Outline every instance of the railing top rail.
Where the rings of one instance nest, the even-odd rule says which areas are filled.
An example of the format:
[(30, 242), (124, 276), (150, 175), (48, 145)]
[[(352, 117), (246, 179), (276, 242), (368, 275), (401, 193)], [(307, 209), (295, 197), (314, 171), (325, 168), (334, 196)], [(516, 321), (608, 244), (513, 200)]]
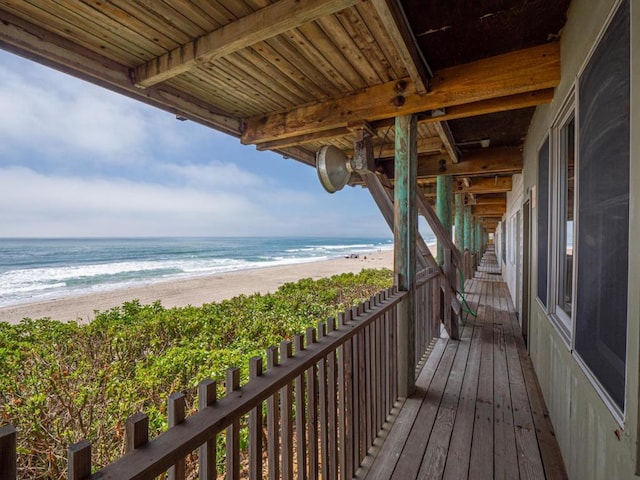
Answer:
[(156, 477), (167, 470), (179, 459), (183, 458), (233, 422), (241, 417), (307, 370), (392, 308), (408, 293), (392, 291), (387, 298), (367, 311), (354, 317), (346, 324), (337, 326), (335, 330), (328, 332), (314, 343), (307, 345), (290, 358), (282, 358), (280, 364), (254, 379), (236, 391), (230, 393), (210, 406), (199, 411), (139, 448), (132, 451), (89, 477), (95, 480), (102, 479), (148, 479)]

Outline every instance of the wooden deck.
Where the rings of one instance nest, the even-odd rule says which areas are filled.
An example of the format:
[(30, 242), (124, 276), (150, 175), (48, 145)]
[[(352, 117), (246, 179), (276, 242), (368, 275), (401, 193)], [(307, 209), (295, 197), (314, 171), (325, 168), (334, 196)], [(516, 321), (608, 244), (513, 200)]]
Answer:
[(432, 478), (456, 480), (525, 479), (567, 479), (557, 444), (530, 360), (527, 353), (507, 288), (498, 274), (494, 252), (488, 251), (475, 278), (466, 282), (467, 300), (478, 314), (476, 319), (470, 316), (461, 331), (461, 341), (439, 339), (418, 378), (416, 392), (406, 400), (391, 422), (387, 424), (381, 437), (384, 441), (372, 459), (358, 472), (357, 478), (410, 480)]

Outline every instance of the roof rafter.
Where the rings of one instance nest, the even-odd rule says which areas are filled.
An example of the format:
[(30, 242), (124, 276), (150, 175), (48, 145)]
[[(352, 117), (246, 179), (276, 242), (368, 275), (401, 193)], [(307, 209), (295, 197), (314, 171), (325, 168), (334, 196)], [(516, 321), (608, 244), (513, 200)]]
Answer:
[(405, 14), (401, 6), (397, 0), (371, 0), (374, 7), (402, 60), (406, 68), (418, 94), (422, 94), (427, 93), (432, 74), (421, 52), (417, 46), (415, 37), (409, 25)]
[(338, 12), (355, 4), (357, 0), (281, 0), (254, 12), (233, 22), (178, 47), (135, 68), (134, 79), (136, 87), (145, 88), (154, 85), (186, 72), (204, 62), (209, 62), (285, 32), (322, 17)]
[(194, 98), (169, 86), (147, 91), (141, 91), (132, 86), (127, 67), (58, 35), (17, 17), (0, 9), (0, 47), (6, 50), (132, 98), (235, 136), (240, 136), (240, 120), (216, 111), (214, 107), (200, 100)]
[(345, 97), (296, 108), (286, 112), (258, 116), (245, 119), (245, 130), (242, 136), (243, 144), (259, 143), (346, 126), (349, 122), (366, 120), (370, 122), (408, 114), (417, 113), (556, 87), (560, 80), (560, 53), (559, 44), (555, 42), (480, 60), (471, 63), (448, 68), (436, 73), (430, 93), (423, 95), (414, 94), (415, 86), (410, 79), (390, 82), (367, 88)]

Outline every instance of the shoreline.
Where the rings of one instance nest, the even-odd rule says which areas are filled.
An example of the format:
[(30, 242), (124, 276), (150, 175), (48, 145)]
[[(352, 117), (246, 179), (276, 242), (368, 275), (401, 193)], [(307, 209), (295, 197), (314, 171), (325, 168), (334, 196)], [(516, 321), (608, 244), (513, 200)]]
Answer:
[(120, 306), (125, 302), (137, 299), (142, 304), (150, 304), (158, 300), (167, 308), (191, 305), (195, 306), (232, 298), (242, 294), (247, 295), (273, 292), (285, 283), (294, 282), (304, 278), (318, 279), (344, 273), (358, 273), (363, 269), (393, 268), (393, 249), (363, 253), (357, 258), (338, 258), (326, 260), (228, 272), (199, 277), (162, 281), (146, 285), (59, 298), (15, 305), (0, 308), (0, 322), (18, 323), (24, 318), (36, 319), (49, 317), (55, 320), (85, 323), (92, 321), (95, 317), (95, 310), (104, 311)]

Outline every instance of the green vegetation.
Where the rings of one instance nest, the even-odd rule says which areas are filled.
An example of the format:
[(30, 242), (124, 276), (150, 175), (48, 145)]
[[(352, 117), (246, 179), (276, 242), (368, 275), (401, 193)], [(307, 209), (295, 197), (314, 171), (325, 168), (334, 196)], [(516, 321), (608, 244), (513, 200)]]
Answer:
[(25, 319), (19, 325), (0, 324), (0, 424), (11, 423), (19, 429), (19, 458), (20, 478), (64, 478), (67, 446), (84, 438), (92, 442), (94, 466), (102, 466), (120, 456), (124, 450), (124, 421), (133, 413), (143, 411), (149, 416), (151, 437), (166, 429), (166, 402), (169, 394), (180, 391), (186, 394), (188, 412), (194, 412), (197, 406), (196, 389), (198, 382), (206, 378), (223, 379), (226, 368), (234, 366), (242, 367), (242, 383), (247, 382), (249, 357), (264, 354), (265, 349), (341, 311), (366, 299), (393, 283), (390, 270), (364, 270), (359, 274), (345, 274), (315, 281), (308, 279), (282, 286), (275, 294), (240, 296), (233, 299), (200, 307), (165, 308), (158, 302), (146, 306), (134, 301), (99, 314), (91, 324), (63, 323), (49, 319)]

